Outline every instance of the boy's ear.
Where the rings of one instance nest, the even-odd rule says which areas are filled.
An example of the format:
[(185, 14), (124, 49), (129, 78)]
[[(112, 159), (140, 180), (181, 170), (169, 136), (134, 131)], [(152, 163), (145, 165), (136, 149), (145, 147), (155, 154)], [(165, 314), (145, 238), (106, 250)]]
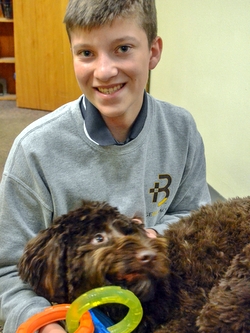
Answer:
[(160, 60), (162, 51), (163, 44), (162, 39), (161, 37), (157, 36), (153, 41), (151, 45), (150, 52), (151, 52), (149, 64), (149, 70), (151, 70), (155, 68)]

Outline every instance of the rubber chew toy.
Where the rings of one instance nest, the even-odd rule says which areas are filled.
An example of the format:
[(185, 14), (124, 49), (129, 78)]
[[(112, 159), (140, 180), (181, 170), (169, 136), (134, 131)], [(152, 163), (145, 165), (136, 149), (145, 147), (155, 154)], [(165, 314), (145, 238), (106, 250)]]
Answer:
[(135, 329), (141, 320), (143, 312), (140, 302), (136, 296), (130, 291), (114, 286), (106, 286), (108, 287), (96, 288), (80, 296), (71, 304), (61, 304), (52, 306), (35, 315), (19, 326), (17, 333), (33, 333), (47, 324), (66, 319), (66, 323), (69, 333), (93, 333), (95, 328), (89, 310), (103, 304), (112, 303), (120, 303), (130, 308), (127, 314), (123, 319), (123, 320), (116, 324), (107, 328), (110, 333), (129, 333)]
[(123, 319), (123, 320), (112, 326), (106, 329), (111, 333), (129, 333), (135, 329), (140, 322), (142, 318), (143, 313), (140, 301), (138, 299), (131, 291), (123, 289), (119, 287), (115, 286), (105, 286), (107, 287), (97, 288), (92, 290), (82, 295), (75, 300), (71, 305), (67, 313), (66, 318), (66, 323), (69, 333), (73, 333), (77, 331), (79, 325), (80, 319), (84, 313), (92, 308), (96, 307), (103, 304), (112, 303), (118, 303), (126, 306), (130, 309), (127, 314)]
[[(57, 322), (55, 321), (65, 320), (68, 311), (70, 307), (70, 304), (61, 304), (59, 305), (55, 305), (45, 309), (45, 310), (33, 316), (25, 322), (18, 327), (17, 333), (33, 333), (42, 327), (50, 323)], [(90, 313), (87, 311), (81, 317), (79, 321), (80, 325), (76, 332), (77, 333), (94, 333), (94, 327)]]

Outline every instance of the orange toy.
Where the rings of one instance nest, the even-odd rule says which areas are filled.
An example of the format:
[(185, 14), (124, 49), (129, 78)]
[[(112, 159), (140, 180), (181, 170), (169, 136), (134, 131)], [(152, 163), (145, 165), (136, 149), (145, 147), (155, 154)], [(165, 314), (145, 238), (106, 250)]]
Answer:
[[(36, 314), (18, 327), (17, 333), (33, 333), (38, 330), (42, 327), (50, 323), (57, 322), (55, 321), (65, 320), (68, 311), (70, 307), (70, 304), (61, 304), (52, 306), (37, 314)], [(78, 328), (74, 333), (94, 333), (94, 327), (90, 313), (87, 310), (80, 319), (80, 324)]]

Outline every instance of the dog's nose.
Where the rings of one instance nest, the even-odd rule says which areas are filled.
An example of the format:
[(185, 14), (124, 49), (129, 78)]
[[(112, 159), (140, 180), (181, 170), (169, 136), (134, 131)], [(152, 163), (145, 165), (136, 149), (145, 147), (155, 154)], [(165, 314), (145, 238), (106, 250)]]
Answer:
[(156, 256), (155, 252), (151, 250), (140, 250), (142, 251), (138, 251), (137, 255), (136, 253), (136, 257), (142, 264), (146, 264), (152, 261)]

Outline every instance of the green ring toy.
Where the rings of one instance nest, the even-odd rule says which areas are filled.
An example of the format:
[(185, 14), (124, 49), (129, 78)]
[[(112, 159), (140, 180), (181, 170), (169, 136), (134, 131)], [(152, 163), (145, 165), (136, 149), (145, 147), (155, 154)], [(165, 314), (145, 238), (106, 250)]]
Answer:
[(140, 322), (142, 318), (143, 313), (141, 304), (137, 297), (130, 291), (121, 288), (116, 286), (107, 286), (104, 287), (93, 289), (77, 298), (71, 305), (67, 313), (66, 318), (66, 322), (69, 333), (75, 332), (78, 328), (80, 320), (83, 314), (92, 308), (96, 307), (103, 304), (112, 303), (118, 303), (127, 306), (129, 310), (126, 316), (121, 321), (116, 324), (106, 329), (111, 333), (128, 333), (134, 330)]

